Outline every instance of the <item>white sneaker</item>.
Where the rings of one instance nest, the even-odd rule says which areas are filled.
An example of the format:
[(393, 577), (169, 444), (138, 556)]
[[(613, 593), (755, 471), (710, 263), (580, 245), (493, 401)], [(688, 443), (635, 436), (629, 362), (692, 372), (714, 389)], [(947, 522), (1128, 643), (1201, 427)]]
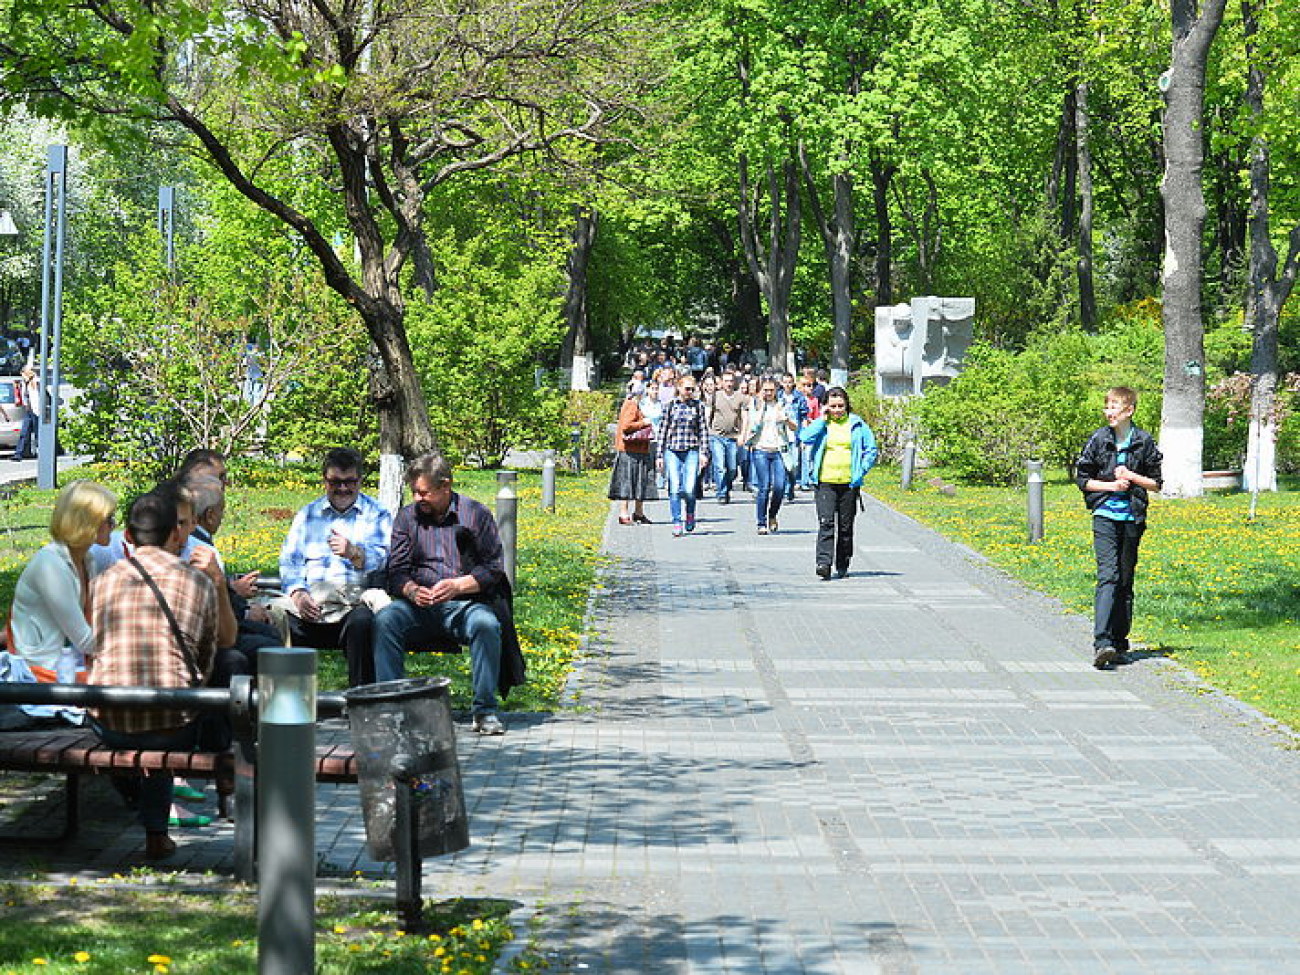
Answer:
[(476, 714), (472, 719), (472, 730), (480, 735), (489, 736), (495, 736), (504, 735), (506, 730), (504, 726), (494, 713)]

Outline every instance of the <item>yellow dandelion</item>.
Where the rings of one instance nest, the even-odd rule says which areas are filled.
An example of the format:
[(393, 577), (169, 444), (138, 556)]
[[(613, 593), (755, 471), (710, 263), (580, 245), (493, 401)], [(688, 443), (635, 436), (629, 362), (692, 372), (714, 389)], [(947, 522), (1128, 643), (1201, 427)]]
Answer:
[(91, 957), (89, 953), (83, 950), (84, 951), (79, 951), (74, 954), (73, 959), (77, 964), (83, 964), (89, 961)]
[(171, 965), (172, 959), (168, 956), (156, 953), (149, 956), (148, 955), (147, 962), (154, 965)]

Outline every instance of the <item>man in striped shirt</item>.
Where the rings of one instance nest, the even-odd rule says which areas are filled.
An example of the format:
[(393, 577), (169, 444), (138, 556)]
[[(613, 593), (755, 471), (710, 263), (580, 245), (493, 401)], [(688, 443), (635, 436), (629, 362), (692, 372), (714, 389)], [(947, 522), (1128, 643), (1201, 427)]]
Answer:
[(494, 517), (484, 505), (453, 491), (451, 467), (442, 455), (430, 452), (412, 461), (406, 472), (415, 502), (401, 509), (394, 520), (388, 561), (387, 584), (394, 601), (376, 615), (374, 627), (374, 660), (377, 681), (397, 680), (405, 675), (404, 654), (408, 635), (416, 630), (432, 639), (447, 638), (470, 647), (473, 690), (472, 727), (480, 734), (501, 735), (505, 730), (496, 714), (501, 671), (503, 628), (501, 620), (489, 602), (508, 590), (501, 543)]

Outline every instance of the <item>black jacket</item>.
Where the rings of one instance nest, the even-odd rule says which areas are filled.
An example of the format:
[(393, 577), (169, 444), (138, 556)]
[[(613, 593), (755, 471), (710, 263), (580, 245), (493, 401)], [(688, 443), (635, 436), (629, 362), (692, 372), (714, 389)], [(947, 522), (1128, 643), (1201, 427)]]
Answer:
[[(1115, 433), (1108, 425), (1094, 431), (1085, 445), (1075, 467), (1076, 483), (1084, 495), (1085, 504), (1089, 510), (1094, 510), (1107, 498), (1113, 496), (1113, 492), (1091, 492), (1086, 489), (1087, 480), (1114, 481), (1117, 455)], [(1131, 435), (1127, 466), (1130, 470), (1156, 481), (1157, 485), (1162, 483), (1162, 455), (1153, 438), (1148, 432), (1134, 426)], [(1148, 492), (1134, 483), (1128, 492), (1135, 521), (1144, 521), (1148, 504)]]

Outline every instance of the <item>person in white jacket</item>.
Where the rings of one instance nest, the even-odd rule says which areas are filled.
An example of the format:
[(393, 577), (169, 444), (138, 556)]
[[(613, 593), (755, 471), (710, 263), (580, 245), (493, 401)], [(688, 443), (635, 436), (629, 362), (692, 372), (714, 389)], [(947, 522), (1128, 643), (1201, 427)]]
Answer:
[(113, 492), (89, 480), (76, 480), (66, 486), (57, 497), (49, 526), (52, 540), (35, 553), (17, 581), (9, 623), (9, 650), (25, 659), (39, 681), (55, 682), (60, 655), (66, 647), (74, 651), (78, 672), (85, 669), (85, 657), (94, 651), (94, 639), (90, 624), (90, 580), (97, 572), (89, 551), (92, 544), (106, 544), (114, 524), (117, 500)]

